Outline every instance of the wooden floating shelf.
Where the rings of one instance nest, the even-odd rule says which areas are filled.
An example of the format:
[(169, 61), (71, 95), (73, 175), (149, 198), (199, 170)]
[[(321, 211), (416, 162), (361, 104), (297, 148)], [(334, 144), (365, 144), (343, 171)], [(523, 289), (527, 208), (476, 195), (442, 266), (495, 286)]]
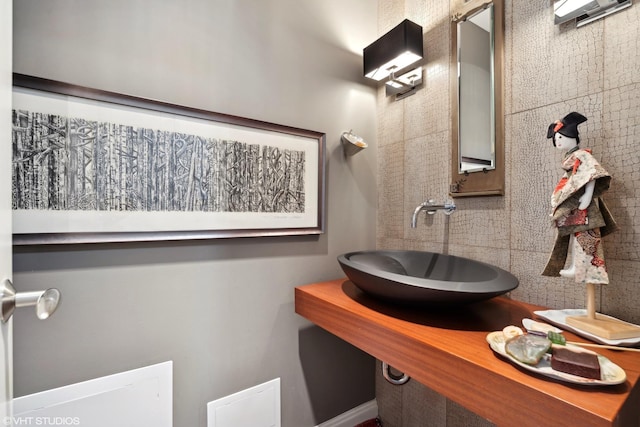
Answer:
[[(462, 308), (437, 311), (426, 308), (400, 307), (375, 300), (362, 292), (351, 282), (345, 279), (300, 286), (295, 289), (295, 306), (296, 312), (326, 330), (410, 376), (415, 380), (465, 407), (499, 426), (537, 427), (544, 424), (556, 427), (596, 426), (640, 427), (640, 358), (637, 353), (600, 349), (596, 350), (626, 371), (627, 379), (625, 383), (613, 386), (578, 386), (539, 377), (519, 368), (494, 353), (487, 344), (486, 337), (489, 332), (500, 330), (508, 325), (520, 325), (523, 318), (535, 318), (533, 312), (545, 308), (500, 297)], [(571, 341), (586, 341), (567, 331), (566, 338)]]

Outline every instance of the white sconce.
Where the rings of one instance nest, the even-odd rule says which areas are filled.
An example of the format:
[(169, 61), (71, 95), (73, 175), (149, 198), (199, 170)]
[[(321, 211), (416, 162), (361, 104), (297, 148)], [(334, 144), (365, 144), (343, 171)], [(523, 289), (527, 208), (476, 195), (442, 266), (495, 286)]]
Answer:
[(352, 156), (356, 154), (369, 146), (360, 136), (354, 135), (351, 129), (349, 132), (343, 132), (341, 136), (341, 140), (343, 147), (344, 152), (346, 156)]
[(554, 24), (560, 24), (576, 18), (578, 28), (579, 27), (611, 14), (627, 8), (632, 5), (632, 0), (554, 0)]
[(408, 72), (404, 70), (423, 58), (423, 35), (421, 26), (406, 19), (363, 50), (364, 76), (377, 81), (388, 79), (386, 86), (386, 96), (396, 95), (396, 100), (411, 95), (422, 82), (422, 67), (418, 67)]

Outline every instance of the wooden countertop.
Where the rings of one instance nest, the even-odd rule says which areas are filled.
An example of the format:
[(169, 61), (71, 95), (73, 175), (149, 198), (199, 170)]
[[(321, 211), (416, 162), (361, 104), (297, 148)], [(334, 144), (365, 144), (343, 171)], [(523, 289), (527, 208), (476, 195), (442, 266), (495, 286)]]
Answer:
[[(535, 375), (514, 365), (493, 352), (486, 342), (486, 334), (509, 325), (520, 325), (523, 317), (536, 318), (531, 312), (544, 308), (499, 297), (461, 309), (451, 309), (439, 312), (423, 308), (400, 307), (375, 300), (362, 292), (350, 281), (343, 279), (297, 287), (295, 291), (295, 311), (330, 332), (459, 404), (500, 426), (613, 426), (640, 427), (640, 353), (599, 349), (598, 352), (624, 369), (627, 375), (626, 383), (613, 386), (578, 386)], [(573, 341), (587, 341), (566, 331), (567, 339)]]

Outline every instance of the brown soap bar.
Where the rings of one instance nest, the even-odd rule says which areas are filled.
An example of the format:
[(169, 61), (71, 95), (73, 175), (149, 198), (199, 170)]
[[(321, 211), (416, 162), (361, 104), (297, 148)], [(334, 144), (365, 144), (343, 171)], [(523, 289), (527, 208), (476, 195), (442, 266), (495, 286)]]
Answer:
[(601, 373), (600, 366), (597, 355), (594, 353), (582, 350), (573, 350), (569, 348), (560, 346), (553, 346), (551, 362), (551, 366), (554, 370), (571, 374), (582, 377), (593, 379), (601, 379)]

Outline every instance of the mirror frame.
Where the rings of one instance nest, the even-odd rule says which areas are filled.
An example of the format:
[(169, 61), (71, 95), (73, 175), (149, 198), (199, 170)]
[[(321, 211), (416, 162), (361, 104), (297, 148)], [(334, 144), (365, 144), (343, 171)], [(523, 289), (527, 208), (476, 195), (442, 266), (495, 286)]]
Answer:
[[(459, 3), (453, 10), (451, 21), (451, 61), (450, 65), (451, 97), (451, 178), (450, 193), (451, 197), (488, 196), (504, 196), (505, 182), (504, 106), (503, 95), (504, 91), (503, 72), (504, 44), (504, 0), (470, 0), (465, 3), (460, 0), (453, 0), (454, 3)], [(457, 24), (491, 3), (494, 7), (494, 98), (495, 120), (495, 169), (475, 172), (459, 173), (459, 109), (457, 37)]]

